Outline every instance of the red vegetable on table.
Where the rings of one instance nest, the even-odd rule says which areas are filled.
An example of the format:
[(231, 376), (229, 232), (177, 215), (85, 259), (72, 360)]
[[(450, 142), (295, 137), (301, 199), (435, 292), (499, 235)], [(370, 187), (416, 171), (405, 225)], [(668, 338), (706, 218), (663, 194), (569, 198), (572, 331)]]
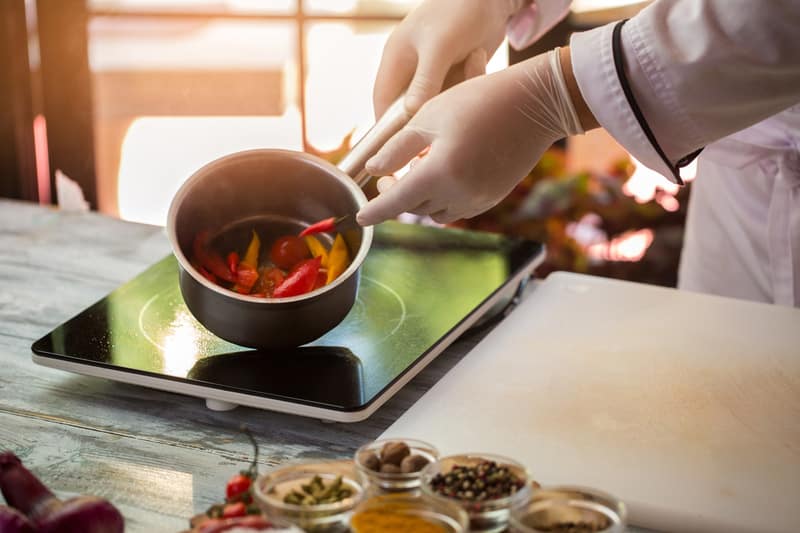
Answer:
[(0, 456), (0, 489), (7, 503), (28, 516), (39, 533), (122, 533), (124, 529), (124, 520), (120, 512), (109, 501), (93, 496), (80, 496), (64, 501), (57, 498), (43, 483), (24, 467), (18, 457), (11, 452), (3, 452)]
[(244, 502), (240, 501), (238, 502), (225, 505), (222, 515), (223, 518), (230, 518), (243, 516), (247, 516), (247, 506)]
[(31, 521), (27, 517), (17, 510), (6, 506), (0, 506), (0, 532), (5, 533), (36, 533), (37, 530)]
[(193, 533), (221, 533), (228, 530), (236, 528), (242, 528), (268, 531), (272, 528), (272, 524), (265, 517), (257, 515), (251, 515), (243, 517), (226, 518), (218, 519), (208, 519), (195, 526), (192, 530)]
[(252, 483), (252, 477), (248, 474), (241, 474), (241, 473), (233, 476), (228, 482), (226, 486), (226, 498), (228, 501), (232, 501), (238, 498), (243, 494), (248, 492)]

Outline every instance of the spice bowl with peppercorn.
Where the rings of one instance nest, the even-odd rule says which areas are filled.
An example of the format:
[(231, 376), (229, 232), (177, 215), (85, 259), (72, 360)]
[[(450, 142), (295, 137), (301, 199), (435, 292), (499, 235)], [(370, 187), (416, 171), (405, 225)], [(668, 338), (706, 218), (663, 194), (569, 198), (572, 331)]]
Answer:
[(335, 533), (349, 531), (348, 523), (353, 510), (363, 498), (364, 490), (349, 462), (336, 461), (332, 462), (302, 463), (281, 467), (264, 474), (257, 479), (252, 488), (254, 499), (265, 514), (273, 520), (295, 525), (308, 532), (319, 533)]
[(529, 499), (514, 506), (511, 511), (510, 522), (510, 532), (517, 533), (559, 532), (564, 533), (623, 533), (626, 528), (626, 507), (621, 501), (604, 492), (583, 487), (552, 487), (534, 490)]
[(421, 480), (422, 494), (435, 499), (442, 499), (458, 503), (468, 514), (470, 522), (470, 531), (491, 532), (499, 532), (507, 529), (511, 507), (527, 500), (530, 495), (529, 478), (527, 471), (523, 465), (511, 459), (501, 456), (489, 454), (470, 454), (446, 456), (423, 469)]
[(421, 472), (427, 465), (436, 461), (440, 455), (433, 445), (416, 439), (384, 439), (374, 441), (359, 448), (356, 452), (354, 458), (354, 463), (360, 478), (370, 492), (376, 493), (407, 492), (413, 492), (418, 491), (421, 483)]

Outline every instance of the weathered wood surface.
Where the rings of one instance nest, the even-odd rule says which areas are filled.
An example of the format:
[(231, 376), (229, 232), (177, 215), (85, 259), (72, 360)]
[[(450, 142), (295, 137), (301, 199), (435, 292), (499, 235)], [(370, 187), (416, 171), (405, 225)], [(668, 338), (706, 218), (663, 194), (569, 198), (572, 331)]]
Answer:
[(240, 424), (247, 423), (260, 443), (262, 467), (306, 458), (349, 458), (358, 446), (377, 437), (480, 339), (486, 331), (472, 332), (461, 338), (369, 419), (357, 424), (331, 424), (307, 418), (241, 407), (229, 412), (210, 412), (200, 399), (63, 372), (35, 365), (31, 359), (31, 343), (167, 254), (170, 249), (162, 228), (127, 223), (95, 214), (71, 214), (29, 204), (0, 200), (0, 449), (11, 449), (60, 496), (89, 492), (109, 498), (123, 510), (130, 532), (178, 531), (186, 526), (188, 517), (222, 498), (226, 478), (249, 463), (250, 446), (236, 431)]

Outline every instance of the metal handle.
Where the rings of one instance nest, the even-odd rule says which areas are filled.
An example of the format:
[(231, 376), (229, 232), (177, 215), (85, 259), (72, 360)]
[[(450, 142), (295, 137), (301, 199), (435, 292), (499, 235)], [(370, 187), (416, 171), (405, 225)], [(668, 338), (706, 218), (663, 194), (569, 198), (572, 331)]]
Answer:
[(366, 133), (343, 159), (338, 164), (339, 168), (353, 178), (359, 187), (363, 187), (371, 177), (364, 168), (367, 160), (377, 153), (382, 146), (396, 133), (402, 129), (408, 122), (412, 115), (408, 113), (404, 105), (405, 93), (395, 100), (380, 118)]

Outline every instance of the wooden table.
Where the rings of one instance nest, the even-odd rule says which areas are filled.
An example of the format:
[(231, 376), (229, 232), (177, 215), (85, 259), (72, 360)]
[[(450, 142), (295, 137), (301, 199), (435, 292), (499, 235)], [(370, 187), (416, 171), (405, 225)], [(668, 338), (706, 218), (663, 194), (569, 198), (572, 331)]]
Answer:
[(0, 449), (10, 449), (61, 498), (84, 493), (106, 497), (124, 512), (128, 532), (166, 532), (186, 529), (189, 517), (222, 500), (227, 477), (248, 465), (252, 450), (236, 429), (244, 422), (252, 429), (261, 447), (261, 468), (294, 460), (350, 457), (358, 446), (378, 436), (479, 340), (487, 331), (470, 332), (457, 341), (369, 419), (357, 424), (331, 424), (312, 419), (242, 407), (228, 412), (211, 412), (200, 399), (68, 373), (35, 365), (31, 359), (31, 343), (170, 252), (163, 228), (128, 223), (96, 214), (74, 214), (29, 204), (0, 200), (0, 429)]

